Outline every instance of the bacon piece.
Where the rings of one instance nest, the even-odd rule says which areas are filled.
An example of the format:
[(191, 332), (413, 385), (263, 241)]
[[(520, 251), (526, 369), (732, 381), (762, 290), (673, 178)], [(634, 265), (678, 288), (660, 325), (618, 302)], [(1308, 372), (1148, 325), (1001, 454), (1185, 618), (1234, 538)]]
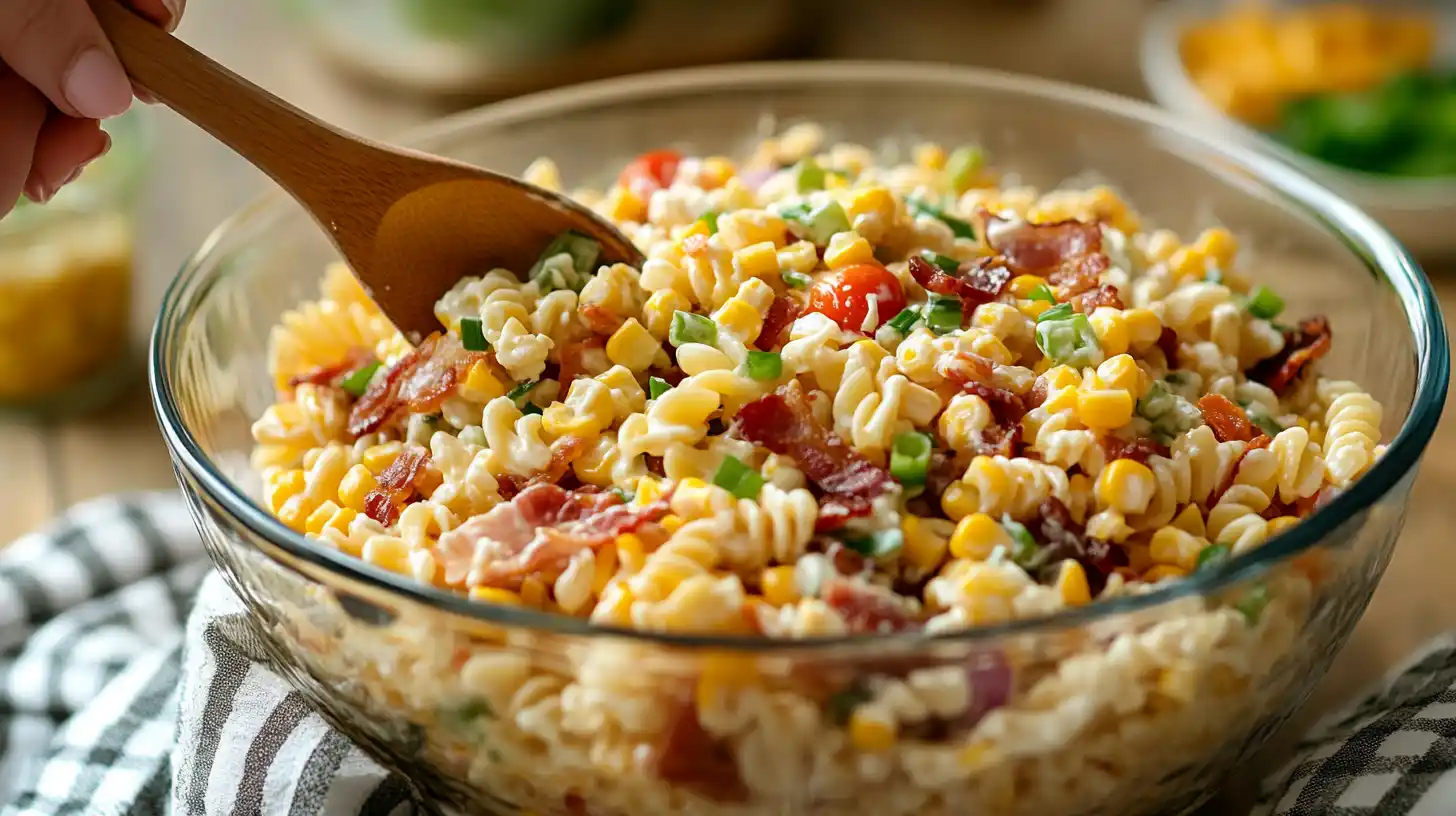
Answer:
[(1169, 368), (1176, 367), (1179, 354), (1179, 341), (1177, 333), (1170, 328), (1164, 327), (1155, 345), (1164, 353), (1166, 362)]
[(733, 420), (734, 433), (777, 454), (791, 457), (803, 473), (831, 498), (871, 500), (889, 490), (894, 483), (888, 473), (872, 464), (836, 434), (817, 423), (801, 387), (794, 381), (774, 392), (744, 406)]
[(821, 600), (845, 620), (852, 633), (875, 633), (898, 632), (918, 628), (920, 624), (892, 594), (863, 582), (832, 577), (824, 582), (821, 592)]
[(926, 478), (925, 493), (931, 496), (938, 497), (953, 483), (958, 480), (965, 469), (965, 463), (957, 461), (953, 453), (938, 448), (932, 451), (931, 461)]
[(864, 555), (848, 548), (843, 542), (835, 539), (820, 539), (826, 556), (839, 574), (846, 576), (854, 576), (863, 573), (867, 564), (867, 560)]
[(365, 512), (368, 517), (387, 526), (397, 520), (401, 508), (421, 496), (426, 467), (430, 460), (429, 451), (420, 445), (408, 445), (378, 477), (377, 486), (365, 495)]
[(1012, 276), (1000, 258), (994, 257), (981, 258), (966, 264), (962, 264), (955, 275), (950, 275), (921, 256), (916, 255), (909, 258), (909, 270), (915, 281), (927, 290), (938, 294), (955, 296), (974, 305), (994, 301), (1001, 293)]
[(465, 369), (476, 360), (485, 358), (486, 354), (466, 351), (454, 336), (434, 333), (391, 367), (384, 377), (376, 379), (366, 392), (354, 405), (349, 418), (349, 432), (356, 437), (373, 432), (405, 411), (416, 413), (433, 413), (454, 390)]
[(1327, 318), (1320, 314), (1301, 321), (1297, 328), (1284, 331), (1284, 347), (1279, 353), (1251, 367), (1246, 373), (1249, 379), (1262, 383), (1281, 396), (1297, 381), (1305, 369), (1327, 354), (1332, 344), (1332, 332)]
[(573, 381), (582, 375), (587, 354), (591, 350), (605, 348), (606, 338), (596, 335), (583, 340), (567, 344), (561, 349), (561, 361), (558, 372), (557, 378), (563, 394)]
[(1129, 565), (1129, 558), (1125, 549), (1109, 542), (1086, 536), (1083, 527), (1075, 522), (1067, 508), (1057, 499), (1049, 498), (1039, 507), (1035, 527), (1043, 547), (1038, 559), (1040, 564), (1045, 565), (1040, 576), (1043, 580), (1055, 580), (1055, 570), (1062, 561), (1068, 559), (1077, 561), (1084, 569), (1092, 596), (1096, 597), (1105, 587), (1108, 576), (1118, 568)]
[(1038, 408), (1044, 403), (1048, 395), (1048, 383), (1044, 377), (1038, 376), (1035, 381), (1027, 401), (1028, 410), (1032, 410)]
[(1107, 461), (1113, 461), (1119, 459), (1130, 459), (1145, 465), (1150, 457), (1154, 455), (1169, 457), (1170, 453), (1169, 447), (1151, 438), (1139, 437), (1130, 442), (1108, 434), (1100, 440)]
[(1111, 266), (1105, 255), (1097, 254), (1067, 261), (1063, 268), (1048, 275), (1048, 281), (1058, 287), (1057, 294), (1062, 301), (1070, 301), (1097, 286), (1101, 276)]
[(617, 493), (570, 492), (551, 484), (535, 484), (508, 501), (442, 535), (434, 548), (448, 585), (490, 586), (517, 590), (527, 576), (564, 568), (579, 551), (600, 549), (621, 534), (635, 531), (666, 516), (669, 496), (642, 507), (625, 506)]
[(572, 463), (584, 453), (586, 445), (583, 439), (573, 436), (559, 438), (552, 446), (551, 458), (546, 469), (530, 476), (506, 475), (498, 478), (499, 493), (505, 498), (511, 499), (529, 487), (538, 484), (558, 484), (569, 470)]
[(289, 386), (295, 388), (300, 385), (307, 384), (319, 386), (337, 386), (345, 376), (367, 365), (375, 360), (373, 352), (366, 348), (356, 347), (349, 350), (343, 358), (334, 364), (316, 367), (291, 377), (288, 382)]
[(997, 456), (1012, 458), (1018, 456), (1023, 443), (1023, 428), (1018, 422), (1005, 422), (987, 427), (977, 433), (974, 442), (976, 455)]
[(792, 324), (802, 312), (802, 307), (794, 299), (780, 294), (775, 299), (765, 315), (761, 331), (754, 344), (759, 350), (771, 351), (783, 344), (786, 340), (786, 334)]
[(990, 406), (993, 415), (1000, 424), (1018, 424), (1029, 410), (1024, 399), (1011, 391), (978, 382), (970, 382), (962, 385), (962, 390), (980, 397)]
[(951, 382), (962, 387), (969, 383), (987, 383), (992, 379), (994, 372), (994, 363), (989, 359), (970, 352), (958, 351), (948, 361), (944, 361), (940, 367)]
[(596, 303), (588, 303), (580, 306), (578, 312), (586, 326), (595, 334), (605, 337), (609, 337), (625, 323), (625, 318)]
[(725, 803), (740, 803), (749, 800), (749, 791), (742, 779), (731, 747), (715, 739), (701, 725), (693, 703), (685, 702), (677, 706), (668, 729), (652, 753), (652, 767), (660, 780), (694, 790), (714, 801)]
[(1121, 310), (1125, 307), (1116, 287), (1109, 285), (1101, 285), (1091, 290), (1072, 297), (1071, 301), (1074, 311), (1085, 314), (1091, 314), (1097, 307), (1110, 307)]
[(992, 222), (1012, 223), (989, 214), (985, 234), (992, 249), (1001, 254), (1016, 273), (1043, 275), (1061, 270), (1069, 261), (1099, 254), (1102, 249), (1102, 234), (1098, 224), (1071, 220), (1042, 224), (1020, 223), (1013, 226), (1000, 227)]
[(1243, 409), (1220, 394), (1206, 394), (1197, 403), (1205, 421), (1213, 431), (1219, 442), (1236, 441), (1249, 441), (1253, 438), (1255, 430)]

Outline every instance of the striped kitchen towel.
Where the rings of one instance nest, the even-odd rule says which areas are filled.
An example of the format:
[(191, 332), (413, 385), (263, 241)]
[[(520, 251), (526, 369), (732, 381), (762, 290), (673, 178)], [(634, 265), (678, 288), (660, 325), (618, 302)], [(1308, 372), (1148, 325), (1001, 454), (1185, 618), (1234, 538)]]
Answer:
[[(103, 498), (77, 507), (48, 528), (0, 549), (0, 803), (0, 816), (135, 816), (169, 814), (301, 814), (331, 816), (410, 814), (427, 811), (405, 779), (388, 773), (324, 721), (271, 669), (244, 625), (242, 604), (209, 566), (184, 504), (174, 493)], [(1456, 638), (1439, 641), (1356, 706), (1313, 731), (1285, 772), (1267, 782), (1259, 816), (1449, 816), (1456, 813)]]

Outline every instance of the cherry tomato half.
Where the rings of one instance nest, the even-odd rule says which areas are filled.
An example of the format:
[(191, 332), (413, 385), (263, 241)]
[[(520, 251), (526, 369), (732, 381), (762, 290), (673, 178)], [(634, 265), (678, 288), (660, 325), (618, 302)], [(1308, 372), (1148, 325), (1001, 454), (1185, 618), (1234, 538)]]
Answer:
[(878, 264), (857, 264), (842, 269), (837, 279), (820, 281), (810, 291), (809, 310), (823, 313), (848, 331), (862, 332), (868, 309), (868, 295), (876, 295), (878, 321), (870, 331), (897, 315), (907, 304), (899, 281), (894, 274)]
[(669, 186), (676, 174), (682, 155), (678, 151), (666, 149), (645, 152), (638, 156), (624, 168), (619, 176), (618, 182), (642, 198), (649, 196), (653, 191)]

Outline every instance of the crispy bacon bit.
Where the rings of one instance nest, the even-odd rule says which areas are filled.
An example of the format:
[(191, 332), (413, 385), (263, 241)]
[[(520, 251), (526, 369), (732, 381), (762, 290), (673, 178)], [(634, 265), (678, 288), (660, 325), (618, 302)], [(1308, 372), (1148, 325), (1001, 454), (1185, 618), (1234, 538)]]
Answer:
[(512, 499), (442, 535), (434, 549), (448, 586), (487, 586), (518, 589), (527, 576), (564, 568), (579, 551), (596, 550), (614, 540), (617, 535), (635, 531), (661, 519), (668, 511), (668, 497), (641, 507), (626, 506), (617, 493), (570, 492), (551, 484), (535, 484)]
[(1220, 394), (1207, 394), (1200, 398), (1197, 404), (1205, 421), (1213, 431), (1219, 442), (1236, 441), (1249, 441), (1253, 438), (1255, 430), (1243, 409)]
[(770, 351), (785, 343), (789, 328), (802, 312), (802, 307), (794, 299), (780, 294), (775, 299), (765, 315), (761, 331), (754, 344), (759, 350)]
[(970, 383), (987, 383), (992, 379), (994, 372), (994, 363), (989, 359), (970, 352), (959, 351), (941, 366), (947, 378), (957, 385), (964, 386)]
[(1068, 261), (1101, 253), (1102, 247), (1101, 229), (1098, 224), (1071, 220), (1042, 224), (1021, 223), (1014, 224), (991, 214), (987, 219), (986, 235), (990, 246), (1004, 257), (1017, 274), (1043, 274), (1062, 269)]
[(392, 524), (397, 518), (401, 508), (412, 501), (420, 499), (426, 471), (430, 458), (429, 451), (422, 446), (410, 445), (378, 476), (377, 486), (365, 495), (365, 512), (368, 517), (384, 525)]
[(656, 774), (663, 781), (692, 789), (717, 802), (734, 803), (747, 801), (749, 792), (740, 775), (735, 757), (729, 746), (713, 738), (701, 725), (694, 704), (684, 703), (678, 706), (670, 726), (652, 755)]
[(424, 414), (433, 413), (454, 390), (465, 369), (476, 360), (484, 358), (486, 354), (466, 351), (454, 336), (435, 333), (391, 367), (384, 377), (376, 379), (366, 392), (354, 405), (349, 418), (349, 432), (356, 437), (375, 431), (405, 411)]
[(927, 473), (925, 491), (930, 496), (939, 497), (953, 482), (957, 481), (965, 469), (965, 462), (958, 462), (952, 452), (938, 448), (932, 451), (931, 462)]
[(1320, 314), (1301, 321), (1297, 328), (1284, 330), (1284, 346), (1279, 353), (1255, 365), (1246, 372), (1249, 379), (1262, 383), (1281, 396), (1297, 381), (1304, 370), (1329, 352), (1332, 342), (1332, 332), (1327, 318)]
[(1171, 368), (1177, 365), (1179, 353), (1179, 339), (1177, 334), (1173, 329), (1164, 327), (1155, 345), (1163, 352), (1168, 367)]
[(572, 463), (584, 453), (586, 445), (583, 439), (573, 436), (559, 438), (552, 446), (551, 458), (546, 469), (530, 476), (505, 475), (498, 479), (499, 491), (502, 496), (508, 499), (513, 498), (527, 488), (537, 484), (558, 484), (569, 470)]
[(289, 386), (294, 388), (304, 384), (320, 386), (337, 386), (346, 375), (374, 361), (374, 355), (369, 349), (357, 347), (349, 350), (343, 359), (333, 364), (314, 368), (291, 377), (288, 382)]
[(821, 540), (823, 543), (825, 555), (838, 573), (847, 576), (854, 576), (864, 572), (867, 562), (865, 556), (849, 548), (841, 541), (835, 539)]
[(1136, 438), (1130, 442), (1108, 434), (1100, 439), (1106, 460), (1110, 462), (1119, 459), (1130, 459), (1145, 465), (1150, 457), (1154, 455), (1165, 457), (1171, 456), (1168, 446), (1153, 439), (1145, 437)]
[(1069, 301), (1097, 286), (1102, 274), (1111, 266), (1105, 255), (1097, 254), (1068, 261), (1062, 269), (1049, 275), (1047, 280), (1057, 287), (1057, 294), (1062, 301)]
[(962, 390), (980, 397), (988, 404), (996, 420), (1002, 424), (1014, 424), (1020, 422), (1028, 410), (1024, 399), (1011, 391), (978, 382), (969, 382), (962, 385)]
[(1021, 455), (1019, 451), (1023, 443), (1023, 429), (1019, 421), (1013, 422), (1005, 422), (991, 426), (978, 432), (974, 441), (976, 455), (999, 456), (1011, 458)]
[(1040, 407), (1045, 401), (1048, 395), (1049, 386), (1046, 380), (1043, 376), (1038, 376), (1035, 381), (1027, 401), (1028, 410), (1033, 410)]
[(1053, 580), (1061, 562), (1066, 559), (1075, 560), (1084, 568), (1093, 598), (1101, 593), (1106, 584), (1107, 577), (1118, 568), (1129, 565), (1129, 558), (1125, 549), (1112, 543), (1086, 536), (1081, 525), (1077, 524), (1066, 507), (1056, 498), (1048, 498), (1039, 508), (1036, 523), (1039, 541), (1044, 542), (1040, 561), (1047, 566), (1042, 580)]
[(586, 326), (594, 333), (608, 338), (625, 323), (625, 318), (609, 310), (597, 303), (589, 303), (579, 306), (578, 312)]
[(871, 463), (833, 432), (820, 426), (814, 418), (806, 397), (797, 382), (791, 382), (776, 391), (744, 406), (734, 419), (733, 430), (736, 435), (765, 447), (777, 454), (791, 457), (806, 476), (824, 493), (817, 530), (836, 529), (850, 518), (869, 514), (873, 500), (891, 488), (894, 483), (887, 472)]
[(1084, 314), (1091, 314), (1097, 307), (1110, 307), (1121, 310), (1125, 307), (1116, 287), (1109, 285), (1101, 285), (1091, 290), (1075, 296), (1071, 300), (1074, 310)]
[(986, 303), (995, 300), (1001, 293), (1011, 278), (1011, 272), (999, 257), (986, 257), (961, 265), (955, 275), (948, 274), (921, 256), (916, 255), (909, 258), (909, 270), (915, 281), (927, 290), (938, 294), (956, 296), (972, 304)]
[(568, 389), (571, 383), (583, 374), (584, 366), (588, 352), (605, 347), (606, 338), (598, 335), (594, 335), (586, 339), (563, 346), (561, 353), (561, 361), (557, 377), (563, 393)]
[(898, 632), (918, 628), (919, 624), (899, 601), (889, 592), (859, 581), (831, 577), (823, 583), (821, 598), (825, 604), (839, 614), (854, 633), (875, 633)]

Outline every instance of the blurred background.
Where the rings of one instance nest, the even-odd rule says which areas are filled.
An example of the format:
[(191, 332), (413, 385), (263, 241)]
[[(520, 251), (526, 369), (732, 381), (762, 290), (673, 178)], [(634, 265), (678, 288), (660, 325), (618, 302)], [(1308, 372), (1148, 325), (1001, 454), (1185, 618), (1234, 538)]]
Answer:
[[(1372, 212), (1423, 258), (1448, 308), (1456, 308), (1456, 228), (1456, 83), (1446, 75), (1456, 11), (1388, 2), (1261, 4), (1201, 0), (738, 0), (730, 4), (662, 0), (193, 0), (178, 36), (265, 88), (344, 128), (387, 139), (427, 120), (489, 100), (605, 76), (689, 65), (773, 58), (897, 59), (960, 63), (1044, 76), (1156, 101), (1205, 127), (1260, 142)], [(157, 433), (139, 361), (158, 302), (173, 273), (221, 220), (269, 188), (261, 174), (167, 110), (147, 107), (111, 124), (118, 148), (49, 207), (24, 207), (0, 226), (0, 543), (32, 530), (69, 504), (107, 492), (173, 487), (170, 464)], [(1456, 621), (1456, 602), (1444, 601), (1435, 581), (1455, 559), (1440, 545), (1447, 528), (1441, 499), (1456, 481), (1452, 433), (1440, 432), (1424, 467), (1404, 541), (1360, 629), (1318, 692), (1302, 723), (1366, 685), (1423, 641)], [(1277, 762), (1292, 733), (1286, 730), (1249, 778)], [(1246, 784), (1209, 812), (1241, 813)]]

